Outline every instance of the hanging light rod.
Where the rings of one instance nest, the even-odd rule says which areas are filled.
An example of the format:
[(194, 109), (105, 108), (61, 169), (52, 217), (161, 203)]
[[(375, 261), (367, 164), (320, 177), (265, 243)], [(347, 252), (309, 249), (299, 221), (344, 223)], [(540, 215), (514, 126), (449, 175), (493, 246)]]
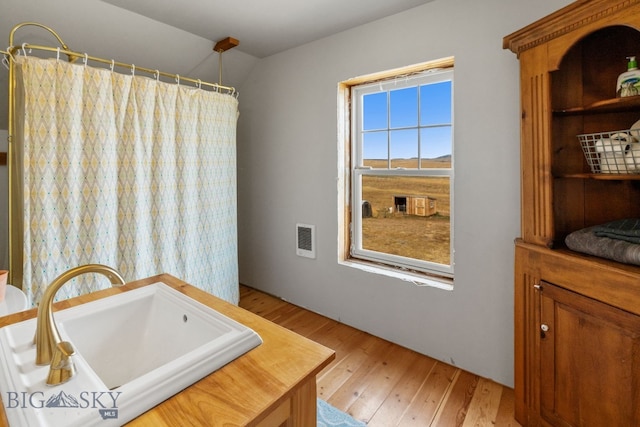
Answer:
[(214, 51), (219, 53), (219, 84), (222, 85), (222, 53), (239, 45), (239, 41), (237, 39), (230, 37), (226, 38), (218, 41), (215, 45), (213, 49)]

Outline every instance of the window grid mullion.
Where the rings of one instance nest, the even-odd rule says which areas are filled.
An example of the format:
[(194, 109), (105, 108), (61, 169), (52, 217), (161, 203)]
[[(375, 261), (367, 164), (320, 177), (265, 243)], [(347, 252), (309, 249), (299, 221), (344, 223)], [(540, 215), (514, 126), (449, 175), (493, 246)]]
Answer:
[(417, 94), (418, 99), (417, 100), (417, 115), (418, 113), (417, 122), (417, 132), (418, 142), (417, 140), (418, 146), (418, 169), (422, 169), (422, 165), (421, 144), (421, 101), (421, 87), (422, 86), (418, 85)]
[(387, 100), (386, 104), (387, 106), (387, 127), (386, 131), (387, 141), (387, 168), (391, 170), (391, 139), (390, 135), (391, 121), (391, 105), (390, 91), (386, 91), (386, 96)]

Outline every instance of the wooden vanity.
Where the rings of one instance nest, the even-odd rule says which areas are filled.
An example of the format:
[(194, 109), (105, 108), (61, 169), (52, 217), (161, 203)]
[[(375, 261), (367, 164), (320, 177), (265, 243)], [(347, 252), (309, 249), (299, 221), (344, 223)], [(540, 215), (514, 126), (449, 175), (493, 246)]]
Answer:
[[(173, 396), (127, 424), (131, 426), (294, 426), (308, 427), (316, 425), (316, 375), (336, 357), (334, 351), (281, 327), (245, 310), (224, 301), (167, 274), (156, 276), (136, 281), (118, 288), (112, 288), (56, 303), (54, 308), (63, 309), (158, 282), (162, 282), (252, 329), (261, 336), (263, 343), (225, 366)], [(0, 318), (0, 327), (36, 317), (36, 308)], [(8, 425), (3, 406), (0, 426)]]

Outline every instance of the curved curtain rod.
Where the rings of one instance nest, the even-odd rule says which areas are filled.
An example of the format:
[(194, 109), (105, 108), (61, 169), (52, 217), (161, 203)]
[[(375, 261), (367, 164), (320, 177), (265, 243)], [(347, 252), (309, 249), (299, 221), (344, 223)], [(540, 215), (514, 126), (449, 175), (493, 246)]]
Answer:
[[(9, 35), (9, 50), (14, 44), (14, 36), (16, 31), (21, 28), (25, 26), (34, 26), (42, 28), (46, 30), (52, 34), (57, 40), (61, 46), (65, 50), (69, 50), (68, 46), (64, 43), (60, 36), (51, 28), (45, 25), (35, 22), (28, 21), (30, 22), (24, 22), (16, 25), (12, 29)], [(72, 62), (72, 58), (70, 56), (68, 61)]]
[[(33, 49), (64, 54), (68, 56), (69, 62), (74, 62), (80, 58), (106, 64), (113, 68), (115, 66), (132, 69), (150, 74), (157, 78), (160, 76), (171, 78), (176, 80), (178, 84), (182, 81), (187, 81), (193, 83), (196, 87), (200, 88), (204, 85), (217, 90), (225, 90), (230, 94), (237, 97), (238, 94), (234, 87), (224, 86), (220, 84), (207, 82), (196, 79), (181, 76), (177, 74), (173, 74), (134, 65), (92, 56), (70, 50), (57, 33), (51, 28), (36, 22), (25, 22), (15, 26), (10, 32), (8, 52), (1, 52), (12, 57), (18, 51), (22, 49)], [(61, 46), (57, 47), (34, 45), (26, 43), (19, 46), (14, 46), (14, 35), (16, 31), (22, 27), (31, 25), (39, 27), (48, 31), (57, 39)]]

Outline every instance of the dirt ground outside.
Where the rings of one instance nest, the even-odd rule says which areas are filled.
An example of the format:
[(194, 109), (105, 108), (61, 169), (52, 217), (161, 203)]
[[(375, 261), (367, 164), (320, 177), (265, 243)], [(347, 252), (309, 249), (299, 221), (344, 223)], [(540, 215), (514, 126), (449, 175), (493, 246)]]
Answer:
[[(363, 191), (362, 198), (371, 204), (372, 217), (362, 219), (362, 234), (363, 248), (442, 264), (450, 265), (450, 186), (448, 177), (426, 177), (374, 176), (363, 176)], [(394, 204), (394, 196), (428, 196), (436, 199), (437, 207), (437, 214), (428, 217), (424, 217), (397, 212)]]

